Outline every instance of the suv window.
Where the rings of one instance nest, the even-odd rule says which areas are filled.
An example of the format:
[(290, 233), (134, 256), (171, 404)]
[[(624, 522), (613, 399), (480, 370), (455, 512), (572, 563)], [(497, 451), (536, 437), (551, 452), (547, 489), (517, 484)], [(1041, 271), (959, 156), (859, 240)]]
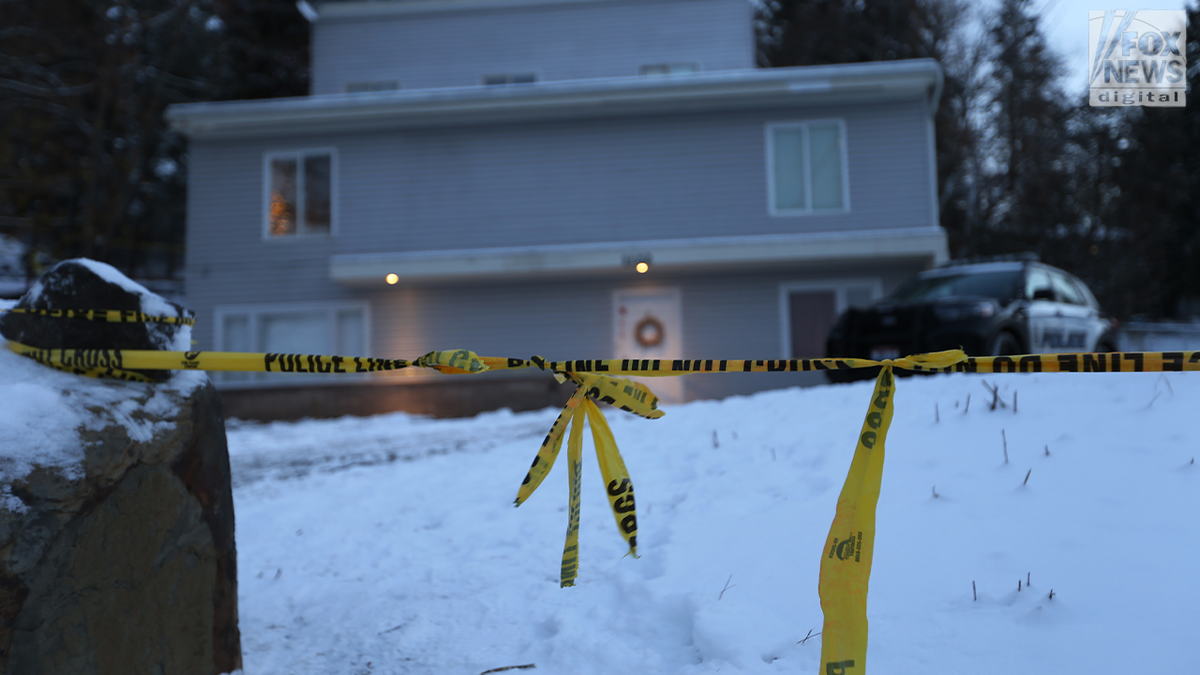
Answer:
[(1045, 269), (1038, 267), (1030, 267), (1026, 283), (1026, 298), (1031, 300), (1035, 298), (1035, 293), (1040, 290), (1053, 290), (1053, 288), (1050, 277)]
[(1020, 289), (1020, 270), (978, 273), (946, 274), (917, 278), (905, 284), (891, 296), (891, 300), (898, 302), (906, 302), (928, 300), (946, 297), (974, 296), (993, 298), (1003, 301), (1011, 300)]
[(1072, 281), (1062, 274), (1055, 271), (1050, 271), (1052, 281), (1060, 302), (1078, 305), (1086, 305), (1087, 303)]

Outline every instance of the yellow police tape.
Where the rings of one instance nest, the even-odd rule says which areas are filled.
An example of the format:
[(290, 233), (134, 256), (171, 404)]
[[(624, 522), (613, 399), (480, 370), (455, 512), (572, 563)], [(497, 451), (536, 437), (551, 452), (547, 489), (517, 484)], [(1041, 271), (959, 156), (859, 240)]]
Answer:
[(69, 318), (114, 323), (158, 323), (191, 326), (195, 324), (194, 316), (171, 316), (151, 315), (135, 310), (89, 310), (55, 309), (7, 308), (0, 308), (0, 312), (8, 312), (16, 314), (27, 314), (51, 318)]
[[(433, 351), (413, 361), (344, 356), (267, 353), (44, 349), (8, 342), (9, 349), (51, 367), (88, 376), (144, 380), (139, 370), (192, 370), (310, 373), (369, 373), (421, 366), (450, 374), (475, 374), (489, 371), (534, 368), (552, 372), (561, 383), (570, 380), (577, 387), (543, 441), (514, 501), (519, 506), (535, 491), (553, 466), (568, 426), (569, 515), (560, 576), (560, 586), (572, 586), (577, 576), (583, 426), (589, 422), (600, 468), (618, 529), (635, 558), (637, 525), (633, 486), (604, 416), (595, 400), (650, 419), (662, 417), (657, 398), (643, 385), (617, 375), (660, 376), (721, 372), (798, 372), (881, 367), (822, 556), (819, 589), (824, 616), (821, 660), (826, 675), (865, 673), (868, 628), (866, 604), (874, 548), (876, 507), (880, 492), (886, 437), (893, 414), (894, 369), (930, 373), (1151, 372), (1200, 370), (1200, 351), (1054, 354), (976, 357), (954, 350), (881, 361), (849, 358), (762, 360), (667, 360), (627, 359), (552, 361), (535, 356), (528, 359), (481, 357), (468, 350)], [(68, 310), (44, 315), (124, 322), (130, 320), (122, 313)], [(147, 317), (147, 321), (173, 322), (174, 317)]]

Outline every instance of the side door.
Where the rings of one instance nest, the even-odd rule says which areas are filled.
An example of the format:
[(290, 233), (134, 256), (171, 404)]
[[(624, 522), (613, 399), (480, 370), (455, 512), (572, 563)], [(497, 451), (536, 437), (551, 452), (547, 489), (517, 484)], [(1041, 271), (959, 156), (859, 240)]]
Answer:
[(838, 304), (835, 289), (793, 290), (787, 294), (789, 353), (790, 358), (819, 358), (825, 355), (826, 340), (838, 314)]
[[(831, 355), (826, 353), (826, 344), (831, 330), (841, 314), (849, 308), (866, 308), (882, 295), (882, 282), (877, 278), (785, 282), (780, 285), (780, 304), (782, 336), (782, 354), (784, 358), (818, 358)], [(839, 352), (831, 356), (847, 356)]]

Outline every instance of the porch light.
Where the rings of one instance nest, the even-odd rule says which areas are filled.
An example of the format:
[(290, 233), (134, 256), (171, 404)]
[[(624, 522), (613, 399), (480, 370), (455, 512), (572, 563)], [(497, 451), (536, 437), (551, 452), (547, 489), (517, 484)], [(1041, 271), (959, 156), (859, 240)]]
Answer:
[(389, 285), (393, 285), (397, 283), (399, 278), (397, 274), (393, 273), (389, 273), (386, 277), (386, 281)]

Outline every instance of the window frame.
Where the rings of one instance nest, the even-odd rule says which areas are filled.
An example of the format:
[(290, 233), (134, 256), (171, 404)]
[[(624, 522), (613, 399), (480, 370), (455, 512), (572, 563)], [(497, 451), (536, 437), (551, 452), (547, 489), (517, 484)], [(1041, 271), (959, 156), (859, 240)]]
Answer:
[[(851, 212), (848, 164), (848, 144), (845, 120), (841, 118), (817, 118), (812, 119), (772, 122), (768, 122), (765, 126), (766, 161), (768, 212), (773, 217), (783, 217), (847, 213)], [(811, 147), (809, 139), (809, 126), (831, 123), (837, 126), (839, 136), (842, 206), (838, 207), (816, 209), (812, 207), (812, 184)], [(807, 206), (803, 208), (777, 208), (775, 157), (775, 130), (790, 128), (799, 128), (803, 130), (803, 161), (805, 169), (805, 190)]]
[(343, 93), (350, 94), (375, 93), (389, 91), (399, 91), (401, 88), (399, 80), (356, 80), (343, 82)]
[[(542, 75), (540, 71), (513, 71), (511, 72), (505, 72), (485, 73), (480, 76), (480, 86), (489, 87), (524, 86), (534, 85), (543, 81)], [(519, 76), (532, 76), (533, 80), (517, 82), (513, 79)], [(489, 78), (505, 78), (504, 82), (488, 82)]]
[[(372, 352), (372, 330), (371, 304), (366, 301), (316, 301), (318, 302), (235, 304), (215, 306), (213, 314), (213, 351), (229, 351), (228, 346), (224, 344), (226, 320), (232, 316), (245, 316), (248, 320), (250, 351), (257, 352), (260, 324), (263, 316), (271, 314), (306, 313), (322, 312), (326, 314), (332, 355), (343, 356), (369, 356)], [(332, 375), (327, 374), (311, 375), (296, 374), (288, 375), (287, 381), (277, 380), (264, 373), (245, 373), (246, 379), (231, 380), (228, 373), (220, 372), (214, 380), (224, 388), (247, 388), (267, 386), (286, 386), (292, 382), (308, 385), (316, 382), (333, 382), (362, 377), (360, 374)], [(363, 318), (363, 350), (361, 354), (340, 352), (345, 351), (337, 343), (337, 314), (343, 311), (361, 311)]]
[[(263, 241), (283, 241), (336, 236), (338, 232), (339, 190), (339, 160), (336, 147), (308, 147), (284, 150), (270, 150), (263, 153), (262, 172), (262, 204), (261, 231)], [(291, 158), (297, 160), (297, 216), (296, 233), (287, 235), (272, 235), (270, 229), (271, 191), (272, 180), (271, 167), (272, 161), (279, 158)], [(308, 156), (328, 155), (330, 159), (330, 223), (328, 232), (311, 232), (302, 220), (305, 209), (303, 159)]]
[(835, 301), (835, 310), (834, 323), (849, 308), (848, 294), (851, 289), (868, 288), (872, 303), (883, 298), (883, 286), (882, 279), (878, 277), (855, 277), (848, 278), (801, 281), (788, 281), (780, 282), (778, 288), (778, 316), (780, 323), (781, 352), (784, 359), (803, 358), (792, 355), (792, 344), (789, 297), (792, 292), (810, 292), (829, 291), (834, 293)]
[[(639, 66), (638, 75), (642, 77), (667, 77), (696, 74), (701, 72), (701, 67), (699, 62), (693, 61), (669, 61), (665, 62), (646, 63)], [(654, 69), (663, 69), (663, 72), (648, 72)], [(672, 70), (681, 67), (689, 68), (685, 70)]]

